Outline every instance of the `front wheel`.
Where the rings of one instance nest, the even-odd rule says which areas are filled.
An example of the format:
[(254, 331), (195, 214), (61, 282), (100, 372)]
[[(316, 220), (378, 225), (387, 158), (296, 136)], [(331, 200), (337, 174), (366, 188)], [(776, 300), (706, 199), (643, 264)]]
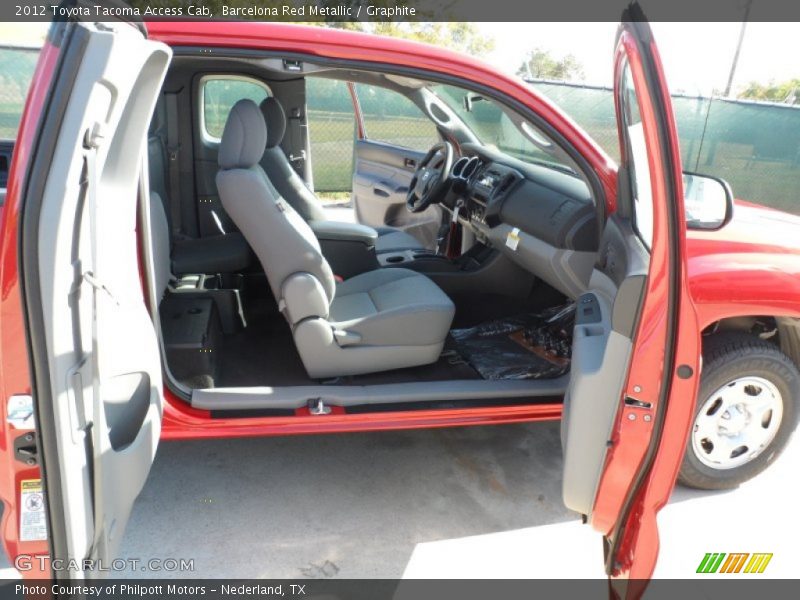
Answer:
[(703, 369), (695, 416), (678, 479), (683, 485), (701, 489), (723, 489), (734, 488), (766, 469), (785, 447), (797, 423), (800, 398), (800, 373), (793, 361), (774, 344), (744, 332), (724, 332), (707, 338), (703, 352)]

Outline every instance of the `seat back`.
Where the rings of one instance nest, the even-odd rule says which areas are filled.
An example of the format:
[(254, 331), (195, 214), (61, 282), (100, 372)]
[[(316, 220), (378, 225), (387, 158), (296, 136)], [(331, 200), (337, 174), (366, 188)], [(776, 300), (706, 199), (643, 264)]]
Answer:
[(267, 135), (266, 148), (260, 163), (268, 178), (278, 192), (300, 215), (305, 221), (326, 220), (325, 214), (319, 200), (294, 169), (280, 145), (284, 137), (287, 125), (286, 115), (282, 106), (278, 100), (273, 97), (269, 97), (262, 101), (260, 107), (267, 126)]
[(335, 292), (335, 280), (330, 266), (321, 253), (319, 242), (306, 222), (281, 196), (269, 180), (259, 164), (267, 142), (268, 130), (262, 112), (253, 101), (245, 99), (238, 102), (232, 108), (224, 129), (218, 155), (220, 169), (217, 175), (217, 184), (222, 204), (255, 252), (267, 276), (271, 289), (290, 323), (294, 324), (309, 316), (327, 318), (329, 307)]

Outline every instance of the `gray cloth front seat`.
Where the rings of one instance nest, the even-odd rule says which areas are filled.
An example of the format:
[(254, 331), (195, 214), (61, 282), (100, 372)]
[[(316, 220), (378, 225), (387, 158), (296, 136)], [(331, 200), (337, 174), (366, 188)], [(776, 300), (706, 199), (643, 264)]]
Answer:
[[(285, 112), (279, 101), (272, 97), (267, 97), (260, 105), (267, 127), (267, 139), (265, 152), (261, 160), (261, 166), (274, 186), (280, 194), (302, 217), (306, 221), (323, 221), (327, 219), (319, 200), (293, 168), (280, 146), (284, 136), (287, 124)], [(378, 236), (375, 246), (376, 253), (382, 253), (410, 249), (424, 249), (423, 245), (411, 235), (393, 227), (380, 227), (376, 229)]]
[(297, 211), (279, 195), (259, 164), (266, 143), (268, 130), (259, 107), (250, 100), (240, 100), (232, 108), (225, 126), (218, 155), (220, 169), (217, 175), (217, 185), (223, 206), (253, 248), (266, 273), (269, 284), (282, 312), (292, 328), (293, 338), (307, 372), (313, 379), (367, 373), (432, 363), (439, 357), (454, 314), (454, 304), (429, 278), (409, 270), (392, 268), (367, 272), (337, 284), (330, 268), (310, 227)]

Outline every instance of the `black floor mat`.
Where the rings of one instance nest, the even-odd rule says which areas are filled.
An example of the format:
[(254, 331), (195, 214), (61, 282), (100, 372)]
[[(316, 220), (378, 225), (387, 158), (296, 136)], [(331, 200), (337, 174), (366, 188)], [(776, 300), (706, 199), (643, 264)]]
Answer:
[(223, 337), (219, 353), (217, 387), (238, 387), (268, 385), (277, 386), (305, 385), (310, 382), (295, 347), (288, 324), (280, 313), (265, 308), (248, 310), (247, 315), (248, 326), (241, 332)]
[(553, 308), (535, 314), (527, 314), (491, 321), (471, 328), (451, 330), (451, 334), (457, 352), (485, 379), (495, 380), (504, 379), (533, 379), (554, 378), (568, 373), (570, 365), (572, 325), (574, 321), (574, 303)]

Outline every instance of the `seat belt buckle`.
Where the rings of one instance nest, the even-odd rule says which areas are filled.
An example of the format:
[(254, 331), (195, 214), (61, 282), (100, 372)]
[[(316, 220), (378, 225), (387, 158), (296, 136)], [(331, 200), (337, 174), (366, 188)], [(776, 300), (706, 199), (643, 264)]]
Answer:
[(178, 154), (181, 148), (181, 144), (176, 144), (178, 145), (168, 147), (167, 150), (168, 158), (171, 162), (177, 160)]

